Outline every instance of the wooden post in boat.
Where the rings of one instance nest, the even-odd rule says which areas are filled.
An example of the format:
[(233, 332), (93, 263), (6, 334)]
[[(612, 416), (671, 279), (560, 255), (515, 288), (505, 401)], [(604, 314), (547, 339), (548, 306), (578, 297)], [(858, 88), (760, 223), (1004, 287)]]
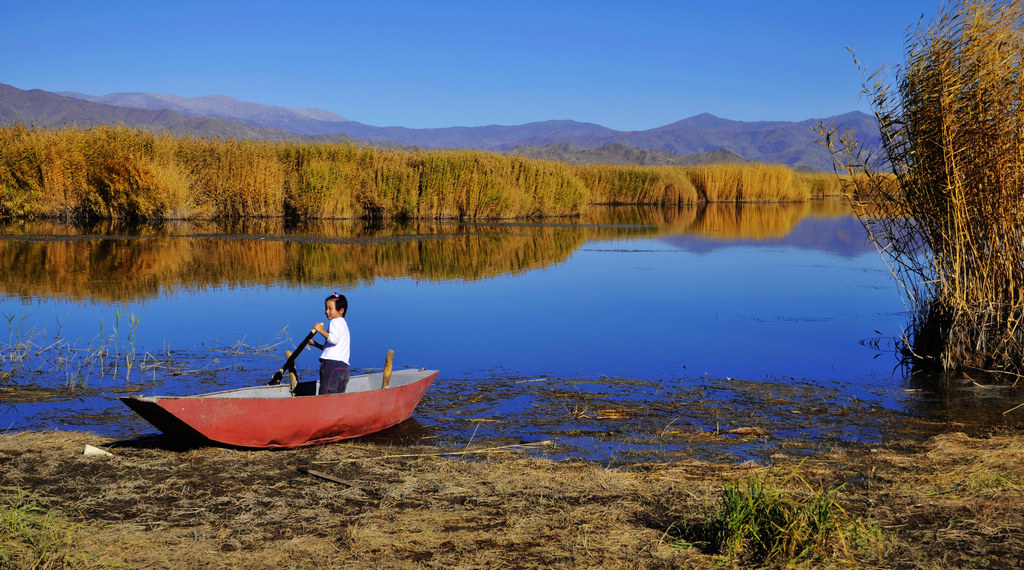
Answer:
[(386, 361), (383, 373), (382, 382), (382, 388), (386, 388), (389, 387), (391, 375), (392, 375), (393, 359), (394, 351), (389, 349), (387, 352)]

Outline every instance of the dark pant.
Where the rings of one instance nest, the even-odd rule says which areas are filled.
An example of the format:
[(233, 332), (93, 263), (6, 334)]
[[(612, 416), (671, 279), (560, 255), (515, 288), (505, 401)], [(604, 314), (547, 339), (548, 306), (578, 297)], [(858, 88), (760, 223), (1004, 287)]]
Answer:
[(320, 385), (318, 394), (322, 395), (327, 394), (340, 393), (344, 392), (348, 384), (350, 371), (347, 363), (341, 361), (329, 360), (320, 360)]

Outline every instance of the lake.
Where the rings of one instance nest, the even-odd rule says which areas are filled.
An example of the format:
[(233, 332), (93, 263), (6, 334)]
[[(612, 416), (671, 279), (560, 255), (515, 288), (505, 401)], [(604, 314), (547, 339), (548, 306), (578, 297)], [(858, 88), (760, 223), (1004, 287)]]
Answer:
[[(457, 445), (551, 441), (547, 454), (617, 464), (685, 456), (731, 460), (763, 459), (775, 453), (807, 453), (834, 445), (879, 442), (906, 432), (908, 424), (948, 424), (971, 410), (1004, 411), (972, 393), (933, 395), (905, 379), (891, 344), (909, 322), (898, 286), (858, 222), (840, 202), (813, 202), (805, 204), (671, 207), (594, 207), (585, 220), (462, 224), (457, 222), (366, 223), (352, 220), (290, 225), (281, 220), (171, 223), (157, 225), (10, 223), (0, 229), (4, 277), (0, 301), (3, 378), (0, 382), (0, 429), (81, 429), (113, 437), (145, 436), (157, 432), (115, 400), (124, 393), (183, 394), (265, 383), (309, 328), (323, 318), (323, 298), (336, 291), (348, 296), (353, 371), (380, 369), (388, 349), (395, 350), (395, 366), (440, 369), (442, 373), (410, 421), (382, 435), (393, 440)], [(316, 378), (316, 350), (299, 356), (300, 377)], [(989, 412), (983, 422), (1016, 422), (1014, 417)]]

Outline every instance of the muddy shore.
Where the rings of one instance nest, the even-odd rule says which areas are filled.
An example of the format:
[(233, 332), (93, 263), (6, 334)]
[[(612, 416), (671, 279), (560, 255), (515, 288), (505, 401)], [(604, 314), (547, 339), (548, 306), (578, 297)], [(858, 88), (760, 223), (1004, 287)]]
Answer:
[[(725, 481), (771, 476), (795, 491), (836, 489), (836, 500), (851, 518), (876, 524), (886, 537), (869, 550), (845, 543), (814, 566), (909, 568), (1020, 568), (1024, 544), (1024, 434), (1004, 431), (983, 436), (949, 433), (883, 445), (848, 446), (808, 457), (773, 456), (769, 463), (723, 464), (687, 459), (612, 469), (579, 461), (551, 461), (535, 448), (478, 445), (460, 449), (361, 441), (288, 451), (250, 451), (210, 447), (180, 448), (159, 437), (123, 440), (70, 432), (0, 433), (0, 488), (5, 512), (46, 512), (55, 539), (41, 567), (223, 568), (428, 567), (492, 568), (507, 567), (710, 568), (725, 561), (724, 555), (679, 540), (672, 529), (701, 520), (720, 499)], [(4, 555), (13, 569), (31, 565), (32, 547), (8, 529), (3, 536)], [(86, 444), (108, 451), (111, 455), (84, 455)]]

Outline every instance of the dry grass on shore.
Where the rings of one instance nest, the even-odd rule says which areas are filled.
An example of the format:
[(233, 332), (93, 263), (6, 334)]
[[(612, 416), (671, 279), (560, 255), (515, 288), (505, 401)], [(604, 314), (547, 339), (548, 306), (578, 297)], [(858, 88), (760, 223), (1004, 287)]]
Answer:
[[(118, 566), (147, 568), (484, 567), (570, 567), (705, 568), (744, 564), (680, 540), (680, 529), (700, 527), (721, 498), (724, 481), (777, 476), (789, 493), (806, 493), (808, 488), (833, 489), (847, 520), (879, 529), (879, 539), (861, 544), (835, 542), (812, 566), (911, 568), (966, 567), (1014, 568), (1024, 547), (1024, 521), (1019, 508), (1024, 492), (1024, 438), (1017, 435), (978, 439), (955, 433), (873, 449), (837, 451), (801, 462), (779, 456), (771, 467), (683, 461), (616, 471), (581, 463), (557, 463), (505, 449), (465, 456), (439, 456), (438, 449), (357, 442), (280, 452), (202, 448), (175, 451), (141, 441), (119, 442), (76, 432), (0, 434), (0, 485), (4, 525), (0, 546), (11, 568), (30, 567), (33, 559), (45, 568)], [(352, 487), (302, 474), (295, 468), (304, 465), (351, 482)], [(114, 457), (83, 457), (84, 444), (101, 445)]]

